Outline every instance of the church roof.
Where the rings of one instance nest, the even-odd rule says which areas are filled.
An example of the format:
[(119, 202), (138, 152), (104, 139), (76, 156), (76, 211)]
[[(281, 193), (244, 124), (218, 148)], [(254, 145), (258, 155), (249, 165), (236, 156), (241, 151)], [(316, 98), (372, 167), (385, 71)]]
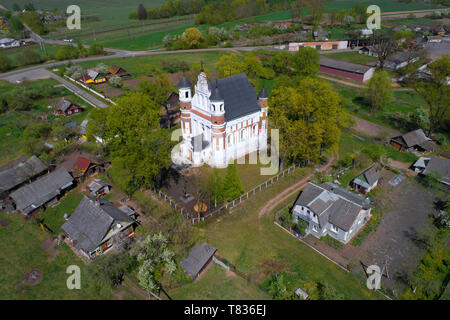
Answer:
[(259, 93), (258, 96), (259, 99), (264, 99), (268, 98), (268, 94), (265, 88), (263, 87)]
[[(257, 100), (257, 96), (253, 86), (250, 83), (245, 73), (239, 74), (217, 80), (217, 86), (224, 101), (225, 113), (226, 121), (230, 121), (241, 117), (250, 114), (260, 111), (260, 107)], [(210, 91), (213, 91), (216, 86), (216, 81), (208, 83)]]
[(213, 102), (222, 101), (224, 100), (216, 83), (216, 87), (212, 90), (210, 97), (210, 101)]
[(189, 80), (184, 76), (183, 77), (178, 84), (178, 88), (191, 88), (191, 84)]

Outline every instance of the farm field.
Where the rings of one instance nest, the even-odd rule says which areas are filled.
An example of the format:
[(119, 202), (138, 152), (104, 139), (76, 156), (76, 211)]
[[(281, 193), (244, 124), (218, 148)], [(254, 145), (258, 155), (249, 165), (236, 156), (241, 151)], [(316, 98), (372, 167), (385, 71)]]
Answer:
[[(273, 217), (270, 215), (258, 217), (258, 211), (268, 199), (299, 179), (292, 179), (288, 177), (246, 201), (243, 205), (235, 209), (231, 215), (220, 217), (213, 219), (206, 225), (200, 226), (204, 230), (207, 241), (218, 249), (218, 255), (236, 266), (239, 271), (249, 276), (253, 283), (260, 285), (266, 284), (269, 277), (264, 268), (264, 262), (276, 261), (281, 264), (283, 270), (288, 276), (290, 286), (301, 286), (308, 282), (315, 281), (322, 281), (334, 288), (339, 296), (344, 299), (379, 299), (383, 296), (366, 289), (364, 279), (346, 272), (285, 232), (273, 223)], [(309, 169), (303, 169), (305, 174)]]

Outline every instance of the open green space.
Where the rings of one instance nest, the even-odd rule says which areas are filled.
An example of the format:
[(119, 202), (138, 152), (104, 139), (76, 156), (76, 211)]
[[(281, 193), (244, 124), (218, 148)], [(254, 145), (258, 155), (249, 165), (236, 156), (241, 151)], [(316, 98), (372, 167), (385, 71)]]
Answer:
[(227, 53), (216, 51), (209, 52), (163, 54), (159, 55), (143, 56), (131, 58), (124, 58), (101, 60), (101, 57), (99, 60), (79, 63), (79, 65), (85, 68), (91, 68), (102, 62), (108, 65), (114, 64), (123, 68), (132, 74), (132, 78), (144, 77), (153, 75), (155, 68), (161, 68), (162, 61), (169, 62), (178, 62), (185, 61), (189, 66), (195, 63), (199, 63), (203, 61), (205, 68), (212, 71), (215, 70), (215, 64), (221, 55), (225, 54)]
[[(35, 44), (30, 46), (14, 48), (6, 49), (0, 49), (0, 54), (5, 54), (10, 58), (12, 65), (12, 69), (20, 67), (24, 65), (24, 61), (23, 56), (26, 51), (31, 51), (36, 53), (40, 55), (43, 60), (50, 60), (53, 56), (57, 49), (63, 47), (59, 45), (55, 45), (45, 44), (45, 51), (40, 49), (39, 45)], [(27, 65), (27, 67), (31, 67), (33, 65)]]
[[(50, 239), (51, 235), (45, 232), (32, 220), (26, 220), (18, 214), (7, 214), (0, 211), (0, 218), (7, 221), (9, 225), (5, 227), (0, 225), (0, 266), (0, 299), (28, 299), (37, 300), (46, 299), (50, 300), (57, 299), (112, 299), (114, 291), (109, 287), (96, 288), (89, 283), (85, 274), (87, 267), (72, 251), (66, 244), (54, 247), (58, 252), (55, 257), (47, 253), (40, 247), (43, 241)], [(67, 275), (66, 270), (69, 265), (78, 265), (81, 270), (81, 290), (69, 290), (66, 285)], [(43, 275), (42, 281), (34, 286), (24, 286), (16, 289), (15, 286), (20, 284), (24, 278), (25, 273), (37, 268)]]
[(376, 58), (362, 54), (359, 54), (357, 50), (354, 51), (338, 52), (334, 53), (330, 53), (324, 54), (325, 57), (338, 60), (362, 64), (367, 64), (378, 60)]
[(214, 265), (208, 267), (201, 276), (196, 281), (171, 290), (168, 292), (172, 299), (179, 300), (262, 300), (266, 300), (271, 299), (271, 296), (256, 285), (248, 282), (242, 278), (233, 273), (228, 272), (224, 269), (213, 262), (210, 262)]
[[(340, 296), (345, 299), (379, 299), (383, 297), (366, 288), (364, 279), (346, 272), (305, 245), (284, 231), (274, 224), (272, 215), (258, 217), (258, 210), (271, 198), (299, 179), (299, 177), (293, 178), (288, 177), (280, 181), (246, 201), (229, 215), (213, 219), (206, 225), (200, 227), (205, 230), (206, 240), (218, 249), (218, 255), (236, 266), (239, 271), (251, 277), (256, 285), (263, 285), (271, 275), (267, 273), (263, 265), (264, 261), (276, 261), (284, 266), (283, 272), (288, 274), (291, 286), (301, 286), (307, 282), (316, 281), (322, 281), (333, 287)], [(305, 174), (312, 169), (302, 169)]]
[[(23, 132), (28, 125), (35, 124), (41, 121), (38, 117), (43, 116), (47, 116), (47, 121), (54, 124), (57, 122), (76, 122), (79, 124), (88, 115), (89, 111), (92, 107), (66, 89), (64, 89), (62, 95), (55, 97), (44, 98), (33, 101), (31, 109), (26, 111), (12, 110), (0, 114), (0, 149), (5, 151), (0, 153), (0, 166), (5, 164), (10, 161), (26, 154), (25, 145), (26, 138), (23, 136)], [(48, 106), (55, 106), (59, 99), (64, 96), (68, 98), (84, 107), (84, 111), (79, 114), (66, 117), (53, 115), (53, 108), (48, 108)], [(39, 86), (45, 84), (58, 85), (57, 81), (53, 79), (44, 79), (17, 84), (13, 84), (6, 81), (0, 81), (0, 95), (7, 93), (16, 88), (25, 88), (29, 86)]]

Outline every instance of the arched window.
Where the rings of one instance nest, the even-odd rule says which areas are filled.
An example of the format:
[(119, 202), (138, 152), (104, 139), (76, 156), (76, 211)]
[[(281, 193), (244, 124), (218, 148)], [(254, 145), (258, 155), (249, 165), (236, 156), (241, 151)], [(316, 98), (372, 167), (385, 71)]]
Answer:
[(256, 136), (257, 134), (257, 125), (256, 123), (253, 127), (253, 136)]
[(232, 144), (232, 134), (229, 134), (227, 140), (228, 146), (231, 146)]
[(241, 135), (240, 138), (241, 136), (241, 141), (245, 140), (246, 138), (246, 129), (242, 129), (241, 131)]

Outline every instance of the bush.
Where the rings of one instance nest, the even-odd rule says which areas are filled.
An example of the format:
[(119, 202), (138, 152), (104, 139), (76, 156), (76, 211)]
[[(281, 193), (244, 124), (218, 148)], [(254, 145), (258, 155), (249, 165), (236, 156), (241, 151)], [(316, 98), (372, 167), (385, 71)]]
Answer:
[(74, 59), (78, 58), (78, 53), (77, 49), (71, 46), (65, 46), (61, 48), (59, 48), (54, 54), (54, 58), (57, 60), (61, 60), (59, 61), (66, 60)]
[(122, 87), (123, 83), (121, 78), (117, 76), (114, 76), (109, 79), (109, 83), (113, 86), (118, 88)]
[(9, 57), (3, 54), (0, 54), (0, 70), (1, 72), (5, 72), (11, 69), (12, 65), (12, 63)]

